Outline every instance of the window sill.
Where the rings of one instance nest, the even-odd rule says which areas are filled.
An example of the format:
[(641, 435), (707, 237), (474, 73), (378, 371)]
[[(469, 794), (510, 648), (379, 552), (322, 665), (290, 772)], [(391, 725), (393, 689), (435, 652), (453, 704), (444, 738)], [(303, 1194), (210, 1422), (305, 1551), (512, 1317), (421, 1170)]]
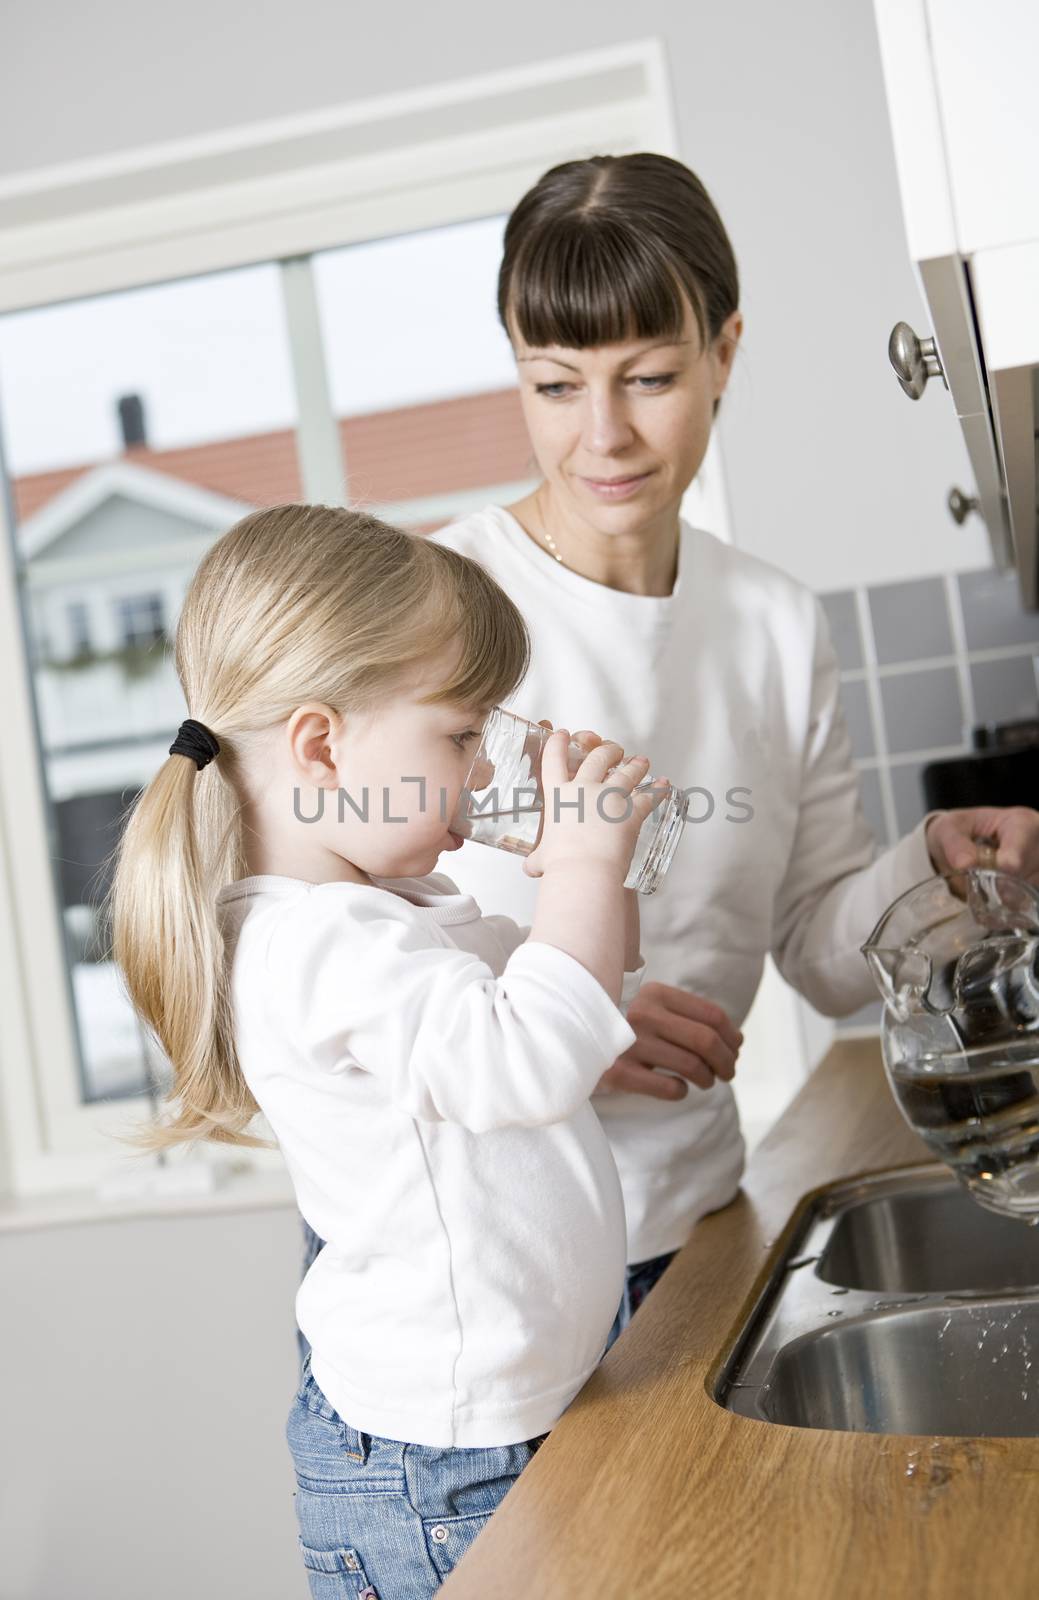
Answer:
[(259, 1169), (244, 1164), (217, 1168), (213, 1186), (201, 1192), (162, 1192), (153, 1187), (108, 1198), (94, 1189), (16, 1197), (0, 1195), (0, 1233), (26, 1231), (41, 1228), (137, 1219), (228, 1213), (256, 1209), (295, 1207), (295, 1197), (290, 1178), (285, 1171)]

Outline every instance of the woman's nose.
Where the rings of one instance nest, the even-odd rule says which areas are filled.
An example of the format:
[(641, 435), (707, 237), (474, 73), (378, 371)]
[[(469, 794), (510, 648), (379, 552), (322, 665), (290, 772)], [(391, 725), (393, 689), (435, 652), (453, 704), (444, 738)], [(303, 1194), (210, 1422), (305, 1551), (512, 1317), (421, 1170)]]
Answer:
[(585, 447), (589, 454), (609, 455), (625, 448), (632, 442), (634, 431), (627, 416), (623, 400), (612, 396), (593, 397), (588, 410), (584, 436)]

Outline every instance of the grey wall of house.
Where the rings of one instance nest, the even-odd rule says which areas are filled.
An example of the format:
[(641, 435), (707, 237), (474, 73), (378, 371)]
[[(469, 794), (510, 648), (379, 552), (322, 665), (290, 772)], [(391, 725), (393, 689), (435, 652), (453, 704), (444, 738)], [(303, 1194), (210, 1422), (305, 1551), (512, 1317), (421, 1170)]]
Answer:
[(969, 486), (966, 458), (947, 395), (935, 384), (915, 407), (901, 394), (886, 363), (887, 334), (900, 317), (920, 325), (927, 320), (907, 256), (871, 0), (801, 0), (793, 7), (756, 0), (726, 6), (697, 0), (648, 0), (634, 12), (626, 0), (529, 0), (511, 29), (479, 0), (452, 0), (446, 8), (410, 7), (405, 30), (394, 7), (344, 6), (337, 0), (183, 1), (175, 9), (140, 6), (133, 0), (53, 0), (45, 28), (27, 5), (8, 12), (0, 77), (0, 171), (12, 172), (215, 130), (656, 34), (667, 48), (682, 155), (704, 178), (726, 220), (741, 265), (747, 342), (721, 416), (723, 441), (736, 540), (823, 590), (985, 565), (986, 543), (976, 518), (958, 531), (943, 506), (950, 484)]
[(292, 1465), (282, 1433), (299, 1377), (292, 1307), (301, 1256), (300, 1222), (293, 1206), (245, 1212), (97, 1222), (0, 1235), (0, 1277), (8, 1310), (0, 1333), (0, 1483), (0, 1542), (5, 1600), (176, 1600), (247, 1596), (252, 1600), (303, 1600), (309, 1591), (296, 1547)]

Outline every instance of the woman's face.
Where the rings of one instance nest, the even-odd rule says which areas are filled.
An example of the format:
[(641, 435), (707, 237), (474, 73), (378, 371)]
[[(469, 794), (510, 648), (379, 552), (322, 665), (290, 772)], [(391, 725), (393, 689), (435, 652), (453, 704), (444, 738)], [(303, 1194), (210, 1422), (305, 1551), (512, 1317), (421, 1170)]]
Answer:
[(695, 319), (687, 302), (685, 326), (677, 343), (648, 338), (584, 349), (528, 346), (517, 333), (513, 338), (524, 413), (534, 453), (557, 510), (578, 517), (604, 535), (628, 534), (661, 517), (676, 515), (682, 496), (701, 466), (709, 442), (714, 404), (726, 387), (743, 319), (734, 311), (711, 347), (703, 351)]

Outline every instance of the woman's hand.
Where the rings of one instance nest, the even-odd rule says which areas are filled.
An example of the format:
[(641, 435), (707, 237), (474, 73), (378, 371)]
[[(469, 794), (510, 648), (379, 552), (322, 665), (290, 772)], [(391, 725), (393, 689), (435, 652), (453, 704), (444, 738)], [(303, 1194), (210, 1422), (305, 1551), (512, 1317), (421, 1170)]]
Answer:
[[(708, 1090), (718, 1078), (728, 1082), (734, 1077), (736, 1061), (744, 1037), (720, 1006), (673, 986), (649, 980), (628, 1007), (628, 1021), (636, 1033), (636, 1041), (600, 1079), (596, 1089), (642, 1094), (667, 1100), (685, 1098), (689, 1082)], [(665, 1068), (682, 1076), (675, 1078), (653, 1068)]]
[(990, 866), (1033, 882), (1039, 882), (1039, 812), (1026, 806), (1003, 808), (985, 807), (956, 809), (939, 813), (928, 821), (925, 837), (932, 863), (937, 873), (962, 871), (978, 865)]

